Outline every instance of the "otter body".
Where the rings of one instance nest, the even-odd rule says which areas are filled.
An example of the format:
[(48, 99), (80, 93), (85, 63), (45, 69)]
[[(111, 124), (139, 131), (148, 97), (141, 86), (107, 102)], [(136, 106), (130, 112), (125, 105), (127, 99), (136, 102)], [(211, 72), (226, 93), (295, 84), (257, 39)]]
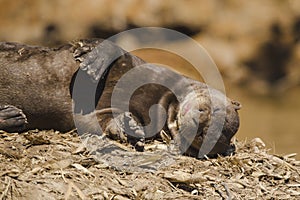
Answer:
[(3, 129), (10, 131), (16, 131), (28, 129), (55, 129), (65, 131), (74, 128), (72, 113), (72, 101), (69, 92), (69, 85), (72, 76), (79, 66), (73, 57), (70, 44), (57, 49), (30, 46), (13, 43), (0, 43), (0, 106), (8, 105), (12, 105), (20, 109), (26, 116), (28, 124), (17, 127), (10, 127)]
[[(234, 148), (230, 143), (231, 139), (237, 131), (239, 127), (239, 118), (237, 110), (241, 108), (239, 103), (228, 98), (225, 95), (203, 83), (178, 74), (169, 69), (146, 63), (133, 55), (134, 65), (118, 65), (120, 68), (112, 68), (106, 82), (106, 86), (100, 99), (97, 109), (101, 111), (110, 108), (115, 109), (112, 106), (112, 97), (117, 98), (119, 105), (123, 108), (122, 104), (129, 100), (129, 106), (128, 110), (131, 115), (127, 116), (121, 110), (116, 113), (101, 113), (98, 117), (101, 126), (105, 132), (113, 138), (123, 142), (128, 142), (128, 138), (124, 137), (124, 132), (131, 133), (134, 137), (133, 144), (138, 149), (143, 149), (139, 142), (145, 140), (154, 138), (160, 135), (161, 129), (165, 132), (182, 147), (183, 153), (192, 156), (197, 157), (201, 146), (211, 124), (214, 118), (215, 122), (220, 120), (222, 124), (220, 137), (217, 134), (218, 130), (213, 130), (212, 133), (215, 137), (216, 141), (214, 147), (210, 152), (210, 155), (222, 154), (227, 155), (234, 152)], [(146, 79), (150, 79), (155, 83), (147, 83), (139, 87), (130, 95), (130, 99), (122, 98), (127, 93), (130, 86), (135, 84), (135, 80), (142, 80)], [(161, 115), (164, 115), (159, 108), (152, 110), (153, 117), (152, 120), (149, 111), (152, 106), (158, 104), (166, 111), (166, 119)], [(125, 82), (117, 83), (121, 79), (123, 75), (131, 71), (133, 66), (137, 72), (127, 78)], [(113, 96), (114, 91), (116, 91), (122, 94), (118, 96)], [(133, 127), (130, 127), (130, 122), (134, 121)], [(217, 113), (223, 109), (224, 113)], [(124, 119), (127, 118), (127, 125)], [(120, 118), (116, 117), (120, 113)], [(136, 140), (139, 136), (141, 140)]]
[[(31, 129), (54, 129), (62, 131), (67, 131), (75, 128), (73, 116), (80, 121), (82, 132), (93, 132), (98, 123), (107, 135), (122, 142), (130, 142), (139, 150), (143, 150), (144, 141), (149, 138), (153, 139), (159, 135), (161, 128), (182, 146), (189, 145), (184, 149), (184, 153), (196, 157), (210, 126), (212, 126), (212, 119), (219, 116), (217, 111), (224, 108), (225, 113), (220, 136), (216, 137), (216, 142), (210, 154), (231, 154), (234, 150), (229, 142), (238, 129), (239, 121), (237, 110), (241, 107), (238, 103), (230, 100), (222, 94), (202, 83), (180, 75), (168, 69), (153, 65), (149, 65), (139, 58), (110, 43), (104, 44), (101, 40), (95, 39), (93, 40), (83, 40), (75, 44), (68, 44), (55, 49), (22, 45), (14, 43), (0, 43), (0, 129), (8, 131), (21, 131)], [(133, 92), (131, 96), (128, 111), (121, 108), (115, 108), (112, 104), (112, 96), (115, 89), (126, 94), (128, 85), (134, 84), (134, 79), (143, 77), (133, 77), (120, 86), (116, 86), (119, 80), (132, 69), (136, 69), (154, 82), (143, 85)], [(160, 109), (153, 109), (152, 119), (149, 115), (149, 109), (157, 103), (166, 111), (166, 119)], [(95, 112), (97, 116), (97, 124), (92, 120), (83, 117)], [(170, 88), (165, 86), (161, 81), (170, 79), (175, 84)], [(81, 88), (79, 94), (86, 93), (85, 95), (77, 95), (73, 92), (78, 88), (78, 84)], [(86, 96), (94, 95), (94, 106)], [(212, 103), (211, 94), (221, 100), (214, 101), (214, 107)], [(191, 137), (190, 133), (196, 126), (196, 134)], [(80, 79), (79, 84), (74, 83), (76, 79)], [(118, 101), (122, 104), (123, 100), (121, 97)], [(112, 115), (114, 109), (119, 111)], [(115, 58), (111, 57), (121, 54)], [(92, 93), (95, 89), (96, 95)], [(96, 111), (92, 110), (96, 107)]]
[[(36, 46), (32, 46), (15, 43), (5, 42), (0, 42), (0, 129), (10, 132), (18, 132), (31, 129), (53, 129), (65, 132), (75, 128), (73, 117), (72, 99), (70, 92), (70, 86), (72, 79), (80, 68), (80, 64), (84, 62), (88, 52), (89, 52), (103, 41), (102, 39), (92, 39), (88, 40), (80, 40), (71, 44), (63, 45), (57, 48), (51, 48)], [(102, 68), (97, 75), (102, 78), (105, 77), (114, 64), (112, 63)], [(102, 93), (103, 88), (100, 87), (97, 93), (97, 103)], [(103, 53), (99, 59), (107, 58), (110, 54)], [(99, 81), (98, 85), (105, 87), (105, 80)], [(85, 90), (89, 89), (85, 83), (82, 83)], [(119, 60), (125, 60), (124, 56), (120, 56)], [(86, 114), (92, 110), (82, 110)], [(91, 105), (94, 110), (96, 105)], [(130, 58), (126, 57), (130, 63)], [(76, 103), (75, 106), (80, 107)]]

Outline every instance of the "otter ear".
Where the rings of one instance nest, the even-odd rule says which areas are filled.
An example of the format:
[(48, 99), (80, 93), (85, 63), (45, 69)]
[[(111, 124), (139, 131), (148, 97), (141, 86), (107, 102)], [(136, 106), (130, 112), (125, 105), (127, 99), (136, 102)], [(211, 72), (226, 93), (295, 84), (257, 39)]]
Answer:
[(235, 110), (240, 110), (242, 107), (242, 105), (240, 104), (241, 103), (235, 100), (231, 100), (232, 105), (233, 105)]

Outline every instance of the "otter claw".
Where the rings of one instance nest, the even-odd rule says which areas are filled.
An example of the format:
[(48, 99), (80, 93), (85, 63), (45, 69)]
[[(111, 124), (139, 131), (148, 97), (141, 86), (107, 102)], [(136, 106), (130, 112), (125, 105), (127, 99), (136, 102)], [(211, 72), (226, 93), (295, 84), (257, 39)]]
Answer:
[(10, 105), (3, 105), (1, 106), (0, 107), (0, 130), (3, 130), (9, 132), (18, 132), (24, 130), (27, 123), (27, 120), (25, 115), (21, 110), (14, 106)]
[(111, 139), (119, 141), (123, 143), (127, 142), (134, 146), (134, 148), (138, 151), (144, 151), (145, 134), (141, 126), (137, 125), (139, 124), (133, 117), (131, 113), (127, 112), (126, 112), (119, 115), (110, 121), (105, 131)]

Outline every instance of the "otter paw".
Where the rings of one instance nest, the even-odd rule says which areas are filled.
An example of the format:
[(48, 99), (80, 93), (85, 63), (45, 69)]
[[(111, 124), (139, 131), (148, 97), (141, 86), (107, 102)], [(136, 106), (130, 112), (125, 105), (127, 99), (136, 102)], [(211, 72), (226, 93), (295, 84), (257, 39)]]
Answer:
[(226, 150), (226, 151), (221, 154), (224, 156), (228, 156), (236, 154), (235, 153), (236, 148), (234, 144), (230, 144)]
[(80, 69), (86, 72), (86, 73), (93, 82), (98, 82), (103, 75), (106, 70), (108, 70), (112, 63), (121, 56), (126, 53), (125, 51), (118, 46), (112, 42), (108, 40), (94, 39), (90, 39), (86, 40), (80, 40), (73, 44), (73, 56), (75, 60), (80, 62)]
[(24, 130), (27, 123), (27, 120), (25, 115), (21, 110), (14, 106), (10, 105), (0, 105), (0, 130), (3, 130), (9, 132), (18, 132)]
[(105, 131), (108, 136), (109, 137), (114, 140), (116, 140), (122, 143), (126, 143), (126, 142), (130, 144), (138, 151), (144, 151), (145, 134), (142, 127), (139, 124), (134, 118), (132, 114), (130, 112), (126, 112), (119, 115), (110, 121)]
[(216, 158), (220, 155), (221, 156), (227, 156), (234, 155), (235, 153), (236, 148), (234, 144), (226, 144), (226, 146), (223, 142), (223, 144), (218, 143), (215, 145), (218, 147), (217, 145), (222, 146), (222, 149), (214, 152), (212, 153), (211, 151), (207, 156), (210, 158)]

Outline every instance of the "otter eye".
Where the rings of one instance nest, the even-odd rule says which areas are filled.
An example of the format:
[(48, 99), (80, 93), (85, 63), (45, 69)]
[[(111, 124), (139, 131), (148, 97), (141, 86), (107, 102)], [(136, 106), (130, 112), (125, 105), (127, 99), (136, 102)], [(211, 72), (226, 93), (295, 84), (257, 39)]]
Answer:
[(220, 108), (217, 108), (212, 112), (215, 113), (217, 112), (220, 111)]
[(203, 109), (199, 109), (197, 110), (202, 113), (206, 110)]

